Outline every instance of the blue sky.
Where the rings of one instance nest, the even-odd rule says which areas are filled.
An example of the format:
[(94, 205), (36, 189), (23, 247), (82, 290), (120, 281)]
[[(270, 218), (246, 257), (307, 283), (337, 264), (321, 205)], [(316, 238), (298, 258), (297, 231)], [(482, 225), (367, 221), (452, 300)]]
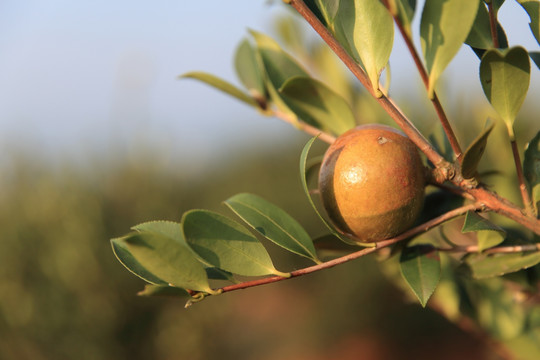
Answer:
[[(203, 85), (190, 80), (176, 80), (177, 75), (193, 70), (203, 70), (236, 82), (231, 61), (236, 47), (249, 28), (272, 33), (272, 19), (285, 11), (279, 0), (270, 5), (264, 0), (216, 1), (194, 1), (166, 0), (152, 1), (1, 0), (0, 5), (0, 148), (4, 155), (16, 147), (60, 157), (78, 156), (104, 149), (111, 149), (141, 145), (162, 148), (163, 153), (191, 156), (195, 153), (207, 158), (223, 147), (248, 147), (258, 143), (273, 144), (291, 136), (288, 126), (278, 121), (260, 117), (255, 111)], [(504, 26), (517, 24), (517, 35), (527, 30), (528, 19), (515, 4), (510, 4), (508, 18), (502, 20)], [(411, 71), (400, 71), (403, 64), (393, 64), (393, 82), (399, 84), (410, 82)], [(467, 48), (448, 72), (456, 71), (475, 58)], [(524, 45), (534, 48), (535, 43), (530, 35)], [(475, 66), (465, 77), (475, 77)], [(397, 45), (396, 52), (404, 51)]]

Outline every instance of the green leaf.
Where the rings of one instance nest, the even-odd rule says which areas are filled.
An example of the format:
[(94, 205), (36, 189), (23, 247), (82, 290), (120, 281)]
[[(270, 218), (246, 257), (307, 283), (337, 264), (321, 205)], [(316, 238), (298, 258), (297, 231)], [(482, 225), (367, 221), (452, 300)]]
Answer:
[(483, 1), (480, 1), (478, 10), (476, 14), (476, 17), (468, 35), (465, 41), (465, 43), (474, 48), (479, 49), (488, 49), (493, 48), (493, 40), (491, 34), (490, 20), (488, 11)]
[(468, 211), (462, 228), (462, 233), (473, 232), (478, 232), (477, 236), (479, 251), (480, 252), (486, 249), (496, 246), (503, 242), (506, 236), (505, 230), (473, 211)]
[(235, 86), (226, 81), (211, 74), (206, 73), (202, 72), (190, 72), (180, 76), (180, 78), (189, 78), (198, 80), (203, 82), (234, 97), (243, 102), (251, 106), (257, 107), (256, 101), (251, 97)]
[(494, 123), (489, 118), (485, 126), (483, 131), (477, 136), (464, 153), (462, 163), (462, 174), (465, 179), (470, 179), (474, 177), (477, 171), (478, 165), (487, 145), (487, 141), (488, 137), (494, 127)]
[(488, 50), (482, 58), (480, 65), (480, 78), (483, 90), (488, 100), (496, 111), (505, 122), (507, 126), (512, 139), (513, 139), (513, 123), (525, 99), (528, 90), (530, 78), (530, 67), (529, 56), (526, 50), (521, 47), (513, 47), (502, 51), (494, 49)]
[(167, 282), (162, 280), (150, 272), (145, 268), (134, 258), (120, 238), (111, 240), (111, 245), (114, 253), (119, 262), (131, 272), (135, 275), (144, 280), (152, 284), (159, 285), (168, 285)]
[(536, 51), (530, 51), (529, 53), (529, 57), (531, 58), (538, 68), (539, 70), (540, 68), (540, 52)]
[(353, 36), (353, 44), (363, 64), (367, 74), (371, 82), (373, 91), (378, 97), (383, 96), (379, 88), (379, 78), (381, 73), (387, 64), (392, 50), (394, 33), (394, 25), (391, 15), (383, 4), (378, 0), (354, 0), (355, 14)]
[(293, 77), (286, 81), (279, 90), (280, 94), (285, 98), (288, 105), (298, 116), (306, 122), (314, 125), (323, 130), (328, 129), (335, 134), (339, 135), (355, 126), (356, 122), (350, 106), (343, 98), (321, 82), (308, 77)]
[(428, 94), (431, 99), (433, 96), (435, 84), (445, 69), (454, 57), (467, 37), (473, 24), (479, 4), (479, 0), (426, 0), (422, 14), (420, 27), (421, 43), (429, 77)]
[(265, 73), (266, 84), (272, 100), (279, 109), (296, 120), (296, 115), (291, 111), (286, 103), (281, 97), (278, 91), (289, 78), (297, 76), (301, 76), (308, 77), (309, 75), (302, 67), (271, 38), (261, 33), (251, 30), (250, 32), (256, 42), (257, 50), (263, 65)]
[(215, 293), (209, 286), (207, 277), (203, 266), (187, 246), (162, 234), (156, 233), (133, 233), (117, 240), (121, 243), (124, 244), (136, 260), (149, 271), (173, 286), (183, 288), (210, 293)]
[(537, 214), (539, 209), (538, 203), (540, 202), (540, 130), (536, 135), (527, 145), (527, 147), (524, 153), (524, 158), (523, 165), (524, 175), (529, 185), (529, 189)]
[(142, 296), (157, 296), (178, 297), (189, 297), (188, 293), (185, 289), (169, 286), (155, 285), (151, 284), (147, 284), (143, 290), (137, 293), (137, 295)]
[(411, 27), (416, 7), (416, 0), (390, 0), (389, 2), (392, 13), (396, 15), (405, 30), (408, 37), (412, 40), (412, 31)]
[(317, 135), (307, 142), (302, 151), (300, 158), (300, 176), (302, 185), (307, 198), (312, 207), (322, 222), (334, 236), (346, 243), (352, 245), (358, 245), (370, 247), (376, 245), (368, 243), (358, 243), (351, 240), (339, 232), (325, 220), (318, 210), (311, 197), (307, 183), (306, 174), (306, 170), (307, 158), (313, 142), (317, 139)]
[(400, 258), (401, 273), (420, 302), (423, 307), (425, 307), (429, 298), (433, 293), (440, 279), (441, 269), (440, 258), (438, 253), (432, 245), (415, 245), (403, 249)]
[(517, 0), (520, 5), (522, 6), (529, 16), (530, 20), (529, 26), (538, 44), (540, 44), (540, 1), (536, 0)]
[(235, 55), (235, 69), (238, 76), (243, 85), (247, 88), (254, 99), (258, 99), (261, 101), (266, 99), (266, 90), (260, 61), (255, 50), (247, 39), (244, 39), (237, 48)]
[(183, 235), (182, 231), (181, 224), (176, 222), (170, 221), (158, 220), (160, 221), (151, 221), (143, 223), (137, 225), (132, 227), (132, 230), (139, 232), (145, 232), (156, 233), (161, 234), (177, 241), (183, 244), (186, 244)]
[(225, 201), (226, 205), (249, 225), (258, 232), (274, 243), (294, 253), (311, 259), (317, 263), (321, 263), (318, 258), (311, 238), (301, 225), (287, 213), (280, 208), (262, 198), (252, 194), (242, 193), (234, 196)]
[(320, 11), (324, 19), (330, 28), (333, 29), (333, 25), (339, 8), (340, 0), (315, 0), (317, 7)]
[(220, 214), (204, 210), (192, 210), (185, 213), (182, 220), (184, 235), (187, 242), (196, 253), (205, 261), (216, 267), (232, 273), (248, 276), (256, 276), (272, 274), (285, 277), (289, 275), (275, 269), (271, 259), (263, 245), (246, 229), (236, 222)]
[(489, 255), (483, 255), (471, 256), (467, 258), (466, 263), (470, 269), (471, 273), (474, 278), (480, 279), (498, 276), (514, 272), (534, 266), (540, 263), (540, 252), (534, 252), (530, 253), (518, 253)]

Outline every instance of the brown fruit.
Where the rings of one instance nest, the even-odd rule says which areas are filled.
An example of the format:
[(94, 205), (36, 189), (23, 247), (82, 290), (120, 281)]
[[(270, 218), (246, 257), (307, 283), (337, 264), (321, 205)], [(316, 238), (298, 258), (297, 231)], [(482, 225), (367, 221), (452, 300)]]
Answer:
[(359, 126), (344, 133), (329, 147), (324, 157), (319, 174), (319, 187), (324, 207), (335, 226), (343, 232), (354, 235), (357, 239), (367, 242), (379, 241), (396, 236), (412, 226), (420, 212), (423, 204), (425, 181), (423, 165), (416, 147), (409, 138), (399, 131), (388, 126), (372, 124)]

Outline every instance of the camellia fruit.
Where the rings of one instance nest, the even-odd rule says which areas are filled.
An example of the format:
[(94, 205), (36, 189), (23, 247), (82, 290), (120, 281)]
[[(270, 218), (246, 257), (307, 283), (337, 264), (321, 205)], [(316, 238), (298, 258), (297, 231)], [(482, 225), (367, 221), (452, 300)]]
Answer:
[(319, 188), (323, 204), (331, 220), (338, 229), (347, 234), (352, 234), (358, 240), (365, 242), (375, 242), (393, 237), (405, 231), (413, 225), (423, 206), (425, 182), (425, 170), (417, 149), (413, 142), (400, 131), (385, 125), (371, 124), (356, 127), (339, 136), (326, 152), (319, 172)]

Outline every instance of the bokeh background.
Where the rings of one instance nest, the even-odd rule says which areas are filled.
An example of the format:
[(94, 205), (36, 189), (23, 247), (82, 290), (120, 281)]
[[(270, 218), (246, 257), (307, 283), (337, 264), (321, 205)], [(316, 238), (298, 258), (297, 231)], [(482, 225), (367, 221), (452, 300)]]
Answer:
[[(177, 80), (178, 75), (193, 70), (209, 71), (237, 84), (231, 60), (237, 45), (250, 28), (277, 36), (276, 20), (292, 16), (279, 1), (198, 2), (194, 1), (126, 1), (4, 0), (0, 2), (0, 359), (358, 359), (415, 359), (496, 358), (488, 342), (465, 333), (432, 310), (422, 309), (380, 272), (375, 258), (366, 258), (303, 278), (208, 299), (185, 310), (183, 300), (136, 297), (144, 284), (121, 266), (110, 249), (109, 239), (124, 234), (136, 223), (157, 219), (179, 220), (183, 212), (194, 207), (226, 212), (220, 202), (239, 192), (252, 192), (271, 200), (296, 217), (314, 237), (324, 232), (302, 192), (297, 170), (300, 151), (308, 138), (276, 119), (266, 118), (230, 98), (192, 80)], [(464, 48), (449, 69), (441, 92), (457, 124), (481, 117), (470, 109), (487, 105), (478, 86), (475, 54)], [(419, 99), (424, 94), (398, 39), (391, 70), (394, 95), (418, 121), (433, 116)], [(512, 44), (520, 43), (533, 50), (538, 47), (528, 30), (528, 17), (513, 3), (501, 15)], [(538, 90), (538, 72), (533, 72), (529, 100), (522, 113), (533, 113)], [(269, 245), (282, 269), (301, 263)], [(539, 127), (532, 116), (524, 120), (522, 144)], [(459, 132), (465, 144), (476, 134)]]

